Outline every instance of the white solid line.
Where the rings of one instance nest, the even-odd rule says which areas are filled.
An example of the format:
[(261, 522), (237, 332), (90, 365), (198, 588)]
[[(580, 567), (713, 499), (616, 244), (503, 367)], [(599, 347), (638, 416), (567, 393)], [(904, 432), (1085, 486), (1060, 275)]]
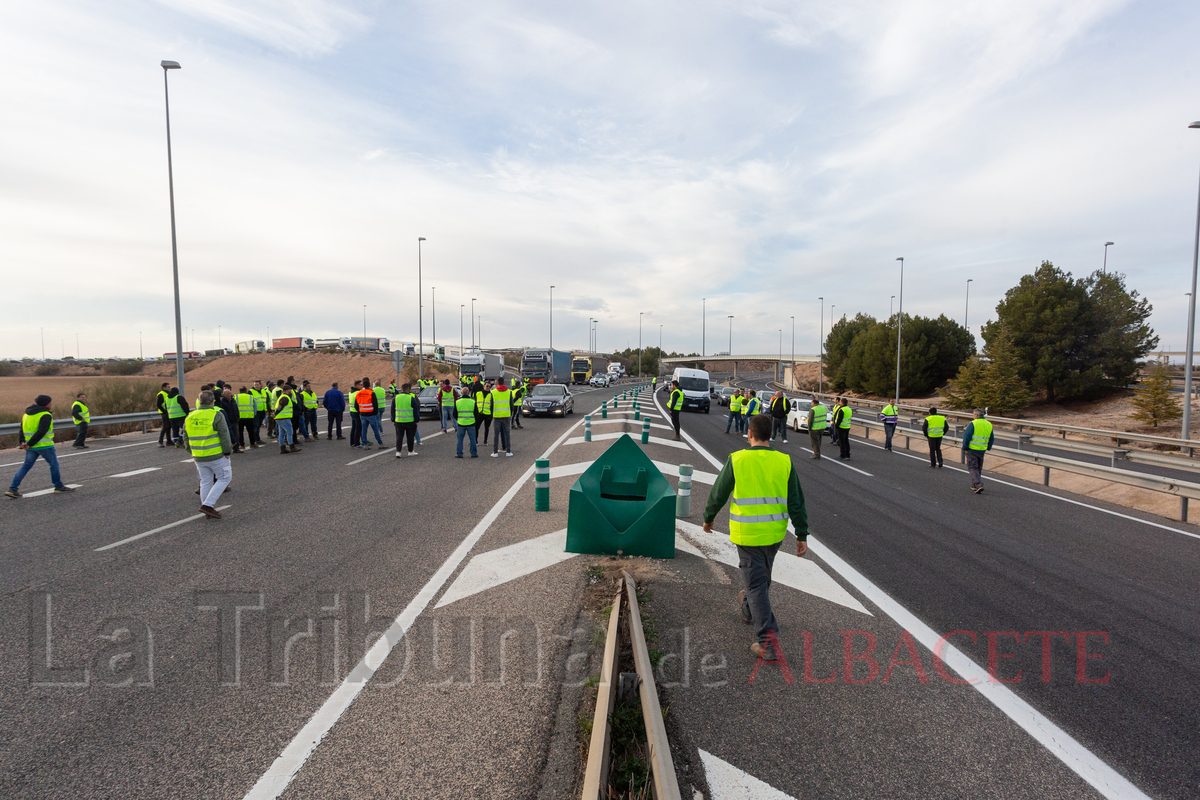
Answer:
[[(1148, 800), (1147, 796), (1067, 733), (1004, 685), (990, 682), (988, 672), (951, 644), (943, 643), (942, 660), (1022, 729), (1106, 798), (1136, 800)], [(810, 550), (931, 652), (941, 638), (923, 622), (809, 534), (808, 545)]]
[(194, 463), (196, 459), (192, 458), (189, 458), (191, 459), (185, 459), (180, 461), (179, 463)]
[[(534, 473), (532, 463), (523, 474), (496, 503), (447, 559), (357, 665), (299, 732), (245, 796), (243, 800), (273, 800), (283, 793), (315, 749), (353, 702), (415, 621), (458, 568), (474, 546)], [(580, 420), (560, 436), (541, 457), (546, 458), (584, 420)]]
[(107, 476), (110, 478), (119, 478), (128, 477), (160, 470), (162, 468), (156, 467), (150, 467)]
[[(55, 488), (40, 490), (28, 493), (22, 495), (22, 498), (27, 498), (41, 496), (53, 493)], [(70, 488), (75, 489), (81, 488), (81, 484), (64, 484)]]
[[(615, 433), (593, 434), (592, 442), (618, 439), (623, 436), (629, 435), (636, 442), (640, 443), (640, 438), (629, 432), (623, 432), (619, 433)], [(690, 449), (687, 444), (666, 439), (660, 437), (650, 436), (648, 443), (668, 446), (680, 449)], [(570, 445), (586, 443), (584, 437), (580, 436), (569, 439), (565, 444)]]
[[(720, 462), (709, 453), (685, 430), (681, 426), (680, 430), (682, 436), (693, 448), (710, 462), (715, 467), (720, 471), (723, 467), (723, 463)], [(659, 411), (665, 414), (663, 407), (659, 404), (659, 400), (656, 395), (654, 402)]]
[[(984, 480), (1015, 488), (1038, 495), (1050, 498), (1149, 526), (1158, 528), (1190, 537), (1200, 539), (1200, 534), (1183, 530), (1164, 524), (1142, 519), (1126, 514), (1057, 495), (1030, 487), (998, 479), (988, 475), (983, 475)], [(892, 451), (898, 455), (926, 462), (926, 458), (918, 455), (896, 451)], [(967, 475), (967, 470), (951, 465), (950, 469)], [(882, 450), (882, 446), (872, 444), (861, 440), (862, 444)], [(1001, 458), (1004, 456), (995, 456)]]
[[(397, 450), (394, 446), (368, 456), (353, 461), (346, 464), (346, 466), (354, 465), (388, 453)], [(438, 432), (432, 433), (422, 437), (422, 441), (427, 440), (444, 434), (439, 430)]]
[[(71, 453), (62, 453), (57, 456), (60, 460), (66, 458), (87, 455), (94, 455), (108, 451), (118, 449), (124, 449), (130, 447), (150, 445), (157, 443), (154, 441), (145, 442), (100, 448), (91, 448), (87, 451), (83, 451)], [(15, 462), (8, 464), (0, 464), (0, 468), (15, 466), (19, 466), (24, 462)]]
[[(189, 517), (119, 541), (103, 546), (94, 549), (94, 553), (108, 550), (155, 534), (205, 517), (205, 514), (198, 514)], [(220, 511), (230, 508), (230, 505), (217, 506), (215, 510)]]

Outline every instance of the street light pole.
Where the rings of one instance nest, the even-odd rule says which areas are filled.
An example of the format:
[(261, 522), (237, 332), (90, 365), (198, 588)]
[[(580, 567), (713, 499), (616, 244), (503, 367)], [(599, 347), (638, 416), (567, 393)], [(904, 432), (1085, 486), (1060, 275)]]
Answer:
[[(419, 330), (418, 355), (418, 365), (419, 369), (418, 380), (423, 380), (423, 299), (422, 276), (422, 247), (421, 243), (427, 239), (424, 237), (418, 237), (418, 288)], [(365, 336), (365, 321), (364, 323), (364, 338)], [(365, 305), (364, 307), (364, 320), (365, 318)]]
[(476, 316), (474, 310), (474, 303), (476, 300), (476, 298), (471, 298), (472, 322), (472, 343), (473, 349), (476, 345), (476, 339), (475, 326)]
[(1108, 246), (1114, 245), (1114, 242), (1106, 241), (1104, 244), (1104, 260), (1102, 268), (1102, 272), (1106, 273), (1106, 269), (1107, 249)]
[[(1183, 405), (1183, 415), (1181, 433), (1182, 438), (1190, 439), (1190, 416), (1192, 396), (1192, 388), (1197, 281), (1197, 265), (1200, 258), (1200, 197), (1198, 197), (1196, 234), (1195, 238), (1191, 287), (1189, 302), (1185, 372), (1185, 401)], [(1195, 129), (1200, 128), (1200, 120), (1190, 123), (1189, 128)]]
[(661, 375), (662, 371), (662, 364), (661, 362), (663, 353), (662, 350), (662, 338), (663, 324), (660, 324), (660, 338), (658, 351), (658, 369), (656, 370), (656, 374)]
[(549, 349), (553, 350), (553, 291), (555, 286), (550, 284), (549, 318)]
[(181, 318), (176, 228), (173, 189), (173, 168), (170, 135), (169, 110), (169, 95), (167, 75), (169, 70), (182, 68), (177, 62), (164, 60), (160, 64), (164, 71), (164, 91), (168, 164), (169, 194), (173, 269), (176, 334), (176, 359), (177, 387), (181, 395), (185, 393), (183, 354), (183, 342)]
[(728, 354), (732, 359), (732, 321), (734, 317), (733, 315), (728, 315), (729, 325), (729, 341), (728, 345), (729, 349)]
[(795, 370), (795, 317), (791, 316), (792, 331), (791, 334), (791, 362), (792, 388), (795, 389), (795, 379), (794, 381)]
[(964, 315), (964, 327), (969, 331), (969, 292), (970, 284), (974, 279), (967, 279), (966, 301)]
[(706, 325), (706, 298), (702, 298), (702, 346), (701, 355), (702, 357), (706, 355), (705, 341)]
[(897, 258), (901, 265), (899, 303), (897, 346), (896, 390), (895, 398), (898, 403), (900, 392), (900, 377), (901, 355), (902, 327), (903, 291), (903, 279), (904, 257)]
[(782, 379), (782, 329), (779, 329), (779, 345), (778, 360), (777, 379)]
[(363, 308), (363, 337), (365, 340), (367, 333), (366, 335), (367, 330), (366, 313), (367, 306), (364, 303)]
[(431, 287), (431, 301), (432, 323), (432, 338), (436, 358), (436, 287)]
[(464, 351), (464, 314), (465, 304), (460, 304), (460, 359), (463, 349)]
[(894, 296), (890, 296), (889, 307), (889, 321), (894, 312), (894, 301), (897, 297), (893, 295)]
[(639, 312), (639, 331), (638, 376), (640, 378), (642, 374), (642, 316), (644, 312)]
[(823, 393), (823, 345), (824, 341), (823, 330), (823, 296), (818, 298), (821, 302), (820, 321), (819, 361), (819, 383), (818, 394)]

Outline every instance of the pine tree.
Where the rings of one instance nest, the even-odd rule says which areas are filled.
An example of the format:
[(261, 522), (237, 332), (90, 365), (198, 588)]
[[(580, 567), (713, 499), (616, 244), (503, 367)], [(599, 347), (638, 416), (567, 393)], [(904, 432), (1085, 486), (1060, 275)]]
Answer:
[(1129, 416), (1139, 421), (1150, 423), (1155, 428), (1159, 423), (1182, 417), (1182, 408), (1170, 392), (1171, 382), (1166, 363), (1160, 362), (1151, 370), (1149, 378), (1137, 388), (1135, 396), (1131, 402), (1135, 409)]
[(1002, 414), (1023, 410), (1031, 401), (1031, 391), (1020, 375), (1022, 367), (1019, 354), (1012, 342), (1011, 336), (1003, 332), (985, 347), (985, 353), (989, 360), (984, 372), (983, 380), (976, 394), (976, 405), (987, 408), (992, 414)]
[(972, 356), (961, 366), (956, 377), (942, 393), (946, 398), (946, 406), (955, 410), (968, 410), (977, 406), (977, 395), (985, 379), (986, 365), (979, 356)]

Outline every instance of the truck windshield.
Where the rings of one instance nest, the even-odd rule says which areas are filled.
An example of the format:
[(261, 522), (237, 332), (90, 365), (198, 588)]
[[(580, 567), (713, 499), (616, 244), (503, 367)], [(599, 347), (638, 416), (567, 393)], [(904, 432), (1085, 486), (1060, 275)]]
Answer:
[(590, 363), (585, 360), (577, 360), (573, 362), (572, 369), (578, 371), (587, 371), (590, 367)]
[(708, 379), (692, 377), (679, 377), (680, 389), (688, 391), (708, 391), (709, 383)]

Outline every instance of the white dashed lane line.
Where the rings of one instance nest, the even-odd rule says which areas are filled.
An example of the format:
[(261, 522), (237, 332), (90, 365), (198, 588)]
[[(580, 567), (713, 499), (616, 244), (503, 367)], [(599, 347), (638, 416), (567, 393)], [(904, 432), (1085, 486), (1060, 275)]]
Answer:
[(156, 467), (149, 467), (136, 470), (115, 474), (107, 477), (112, 478), (121, 478), (134, 476), (160, 470), (162, 468)]

